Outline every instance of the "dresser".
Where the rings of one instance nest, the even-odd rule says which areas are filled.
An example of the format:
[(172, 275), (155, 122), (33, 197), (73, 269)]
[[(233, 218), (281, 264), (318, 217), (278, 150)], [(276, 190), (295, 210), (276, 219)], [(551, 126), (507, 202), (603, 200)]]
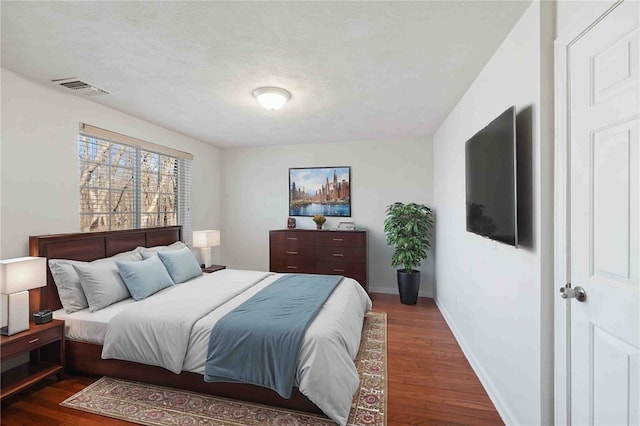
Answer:
[(355, 279), (368, 291), (367, 272), (367, 232), (362, 230), (349, 231), (291, 229), (271, 230), (269, 235), (270, 247), (270, 271), (275, 272), (327, 274), (334, 275), (342, 275)]

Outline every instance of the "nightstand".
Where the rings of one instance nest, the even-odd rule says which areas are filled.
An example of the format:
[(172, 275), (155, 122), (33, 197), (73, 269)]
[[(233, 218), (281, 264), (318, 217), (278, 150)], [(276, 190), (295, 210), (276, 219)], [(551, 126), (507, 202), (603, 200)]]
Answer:
[(201, 268), (203, 273), (212, 273), (221, 270), (226, 269), (226, 266), (224, 265), (212, 265), (210, 266), (205, 268), (203, 267)]
[(0, 399), (4, 399), (40, 381), (53, 374), (58, 375), (59, 379), (63, 379), (64, 373), (65, 348), (64, 321), (54, 320), (48, 323), (37, 325), (32, 321), (28, 330), (9, 336), (0, 336), (0, 359), (3, 363), (10, 358), (29, 353), (30, 361), (25, 364), (19, 365), (3, 373), (1, 377)]

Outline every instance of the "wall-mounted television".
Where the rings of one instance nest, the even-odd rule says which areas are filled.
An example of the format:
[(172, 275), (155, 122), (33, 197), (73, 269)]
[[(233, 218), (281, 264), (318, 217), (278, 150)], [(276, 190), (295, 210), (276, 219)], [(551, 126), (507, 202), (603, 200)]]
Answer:
[(511, 106), (467, 141), (465, 149), (466, 177), (466, 223), (467, 231), (510, 245), (517, 246), (518, 241), (517, 228), (516, 145), (515, 107)]

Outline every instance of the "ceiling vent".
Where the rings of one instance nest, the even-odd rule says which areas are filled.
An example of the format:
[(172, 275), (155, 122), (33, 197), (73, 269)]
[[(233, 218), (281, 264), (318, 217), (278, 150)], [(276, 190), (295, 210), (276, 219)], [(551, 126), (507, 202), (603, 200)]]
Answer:
[(76, 94), (82, 96), (95, 96), (108, 94), (110, 93), (106, 91), (90, 84), (80, 80), (76, 77), (71, 78), (67, 78), (63, 79), (52, 80), (53, 83), (71, 90)]

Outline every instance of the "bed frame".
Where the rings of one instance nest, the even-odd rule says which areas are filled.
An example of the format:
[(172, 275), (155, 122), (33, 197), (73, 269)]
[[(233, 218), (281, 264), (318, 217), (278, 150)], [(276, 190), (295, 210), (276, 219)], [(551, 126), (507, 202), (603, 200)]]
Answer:
[[(203, 376), (195, 373), (187, 372), (176, 374), (160, 367), (125, 361), (101, 358), (102, 345), (66, 340), (66, 370), (95, 375), (115, 377), (182, 389), (314, 413), (323, 413), (320, 409), (303, 395), (298, 388), (294, 388), (290, 399), (284, 399), (273, 390), (253, 385), (232, 383), (208, 383), (203, 381)], [(65, 259), (85, 261), (92, 261), (99, 258), (109, 257), (121, 252), (132, 250), (139, 246), (150, 247), (160, 245), (166, 245), (182, 240), (182, 226), (170, 226), (166, 227), (116, 231), (35, 236), (29, 237), (29, 251), (31, 256), (38, 256), (50, 259)], [(30, 291), (30, 313), (43, 309), (56, 310), (62, 308), (54, 280), (48, 267), (46, 287)]]

